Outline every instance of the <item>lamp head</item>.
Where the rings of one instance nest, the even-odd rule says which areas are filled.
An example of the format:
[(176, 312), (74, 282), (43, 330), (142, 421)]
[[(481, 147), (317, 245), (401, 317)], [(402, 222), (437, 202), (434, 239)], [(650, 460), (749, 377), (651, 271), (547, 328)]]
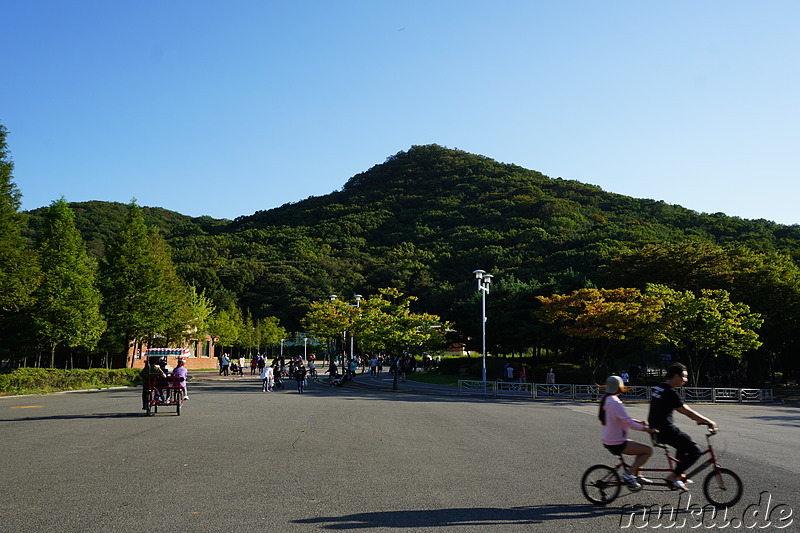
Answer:
[(476, 279), (480, 279), (484, 276), (485, 272), (484, 270), (474, 270), (473, 273), (475, 275)]

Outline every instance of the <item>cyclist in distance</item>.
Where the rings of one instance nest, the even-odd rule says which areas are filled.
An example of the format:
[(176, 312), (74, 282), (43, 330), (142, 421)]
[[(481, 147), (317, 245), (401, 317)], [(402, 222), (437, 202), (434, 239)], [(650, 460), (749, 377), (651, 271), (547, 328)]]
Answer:
[(691, 437), (677, 428), (673, 421), (673, 411), (676, 411), (696, 421), (697, 425), (706, 425), (714, 431), (717, 427), (716, 423), (700, 414), (684, 404), (676, 390), (686, 384), (688, 380), (687, 368), (682, 363), (676, 363), (667, 369), (665, 381), (653, 388), (648, 418), (649, 426), (659, 431), (658, 438), (661, 443), (669, 445), (676, 449), (676, 458), (679, 462), (674, 471), (667, 476), (666, 480), (674, 489), (687, 490), (686, 483), (691, 483), (683, 473), (692, 466), (701, 455), (701, 451)]
[(618, 396), (625, 388), (621, 377), (612, 375), (606, 381), (605, 395), (601, 398), (598, 417), (603, 426), (601, 437), (602, 444), (613, 454), (618, 455), (624, 454), (637, 456), (627, 471), (621, 471), (621, 478), (633, 489), (641, 488), (641, 482), (652, 483), (650, 480), (639, 476), (639, 468), (646, 463), (653, 453), (652, 447), (627, 439), (627, 429), (631, 428), (652, 433), (645, 422), (631, 418)]

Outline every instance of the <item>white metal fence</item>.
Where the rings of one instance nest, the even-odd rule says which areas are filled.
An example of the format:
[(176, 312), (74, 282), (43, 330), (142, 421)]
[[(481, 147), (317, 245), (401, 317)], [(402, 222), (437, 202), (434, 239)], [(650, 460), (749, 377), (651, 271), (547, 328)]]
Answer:
[[(602, 392), (602, 386), (596, 385), (525, 383), (498, 381), (459, 380), (458, 389), (460, 394), (499, 397), (510, 397), (540, 399), (557, 399), (598, 400)], [(682, 387), (677, 390), (684, 402), (704, 402), (723, 403), (727, 402), (744, 403), (757, 403), (768, 402), (774, 399), (772, 389), (707, 388), (697, 387)], [(640, 386), (630, 386), (621, 396), (626, 400), (650, 400), (652, 387)]]

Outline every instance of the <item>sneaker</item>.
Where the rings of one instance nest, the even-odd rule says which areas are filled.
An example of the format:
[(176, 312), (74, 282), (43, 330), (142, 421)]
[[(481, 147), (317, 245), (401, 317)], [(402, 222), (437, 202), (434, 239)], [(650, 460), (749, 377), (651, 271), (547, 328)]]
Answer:
[(631, 475), (626, 472), (621, 472), (620, 476), (623, 480), (630, 488), (635, 489), (640, 489), (641, 485), (638, 481), (636, 477)]
[(688, 491), (688, 489), (684, 483), (683, 481), (677, 479), (672, 481), (668, 481), (668, 483), (671, 489), (674, 490)]
[(652, 484), (655, 483), (651, 480), (645, 477), (641, 476), (637, 476), (637, 480), (642, 484)]
[(689, 479), (683, 474), (680, 476), (680, 480), (686, 485), (693, 484), (694, 482), (693, 480)]

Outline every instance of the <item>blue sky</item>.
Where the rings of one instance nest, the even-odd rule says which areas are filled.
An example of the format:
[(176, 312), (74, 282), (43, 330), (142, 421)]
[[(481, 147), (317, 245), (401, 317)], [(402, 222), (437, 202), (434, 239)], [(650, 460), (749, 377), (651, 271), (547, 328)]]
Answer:
[(800, 224), (800, 175), (798, 80), (800, 73), (800, 2), (792, 1), (436, 1), (186, 1), (0, 0), (0, 122), (6, 126), (24, 210), (41, 207), (64, 195), (68, 201), (107, 200), (163, 207), (189, 215), (232, 218), (338, 190), (350, 177), (415, 144), (438, 143), (560, 177), (595, 184), (610, 192), (664, 201), (704, 212)]

